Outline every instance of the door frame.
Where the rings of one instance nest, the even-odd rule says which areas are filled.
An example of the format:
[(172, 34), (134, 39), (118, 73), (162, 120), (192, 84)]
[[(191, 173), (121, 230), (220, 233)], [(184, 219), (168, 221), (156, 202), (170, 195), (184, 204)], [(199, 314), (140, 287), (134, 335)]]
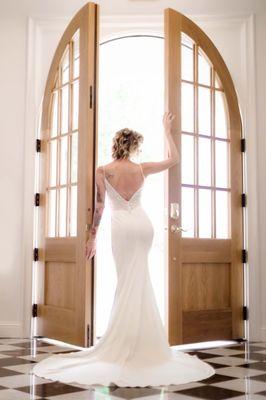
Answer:
[[(40, 120), (41, 100), (41, 87), (45, 82), (46, 77), (38, 50), (41, 46), (42, 41), (47, 35), (56, 32), (58, 39), (69, 22), (69, 17), (57, 18), (28, 17), (28, 36), (25, 108), (24, 143), (24, 176), (22, 243), (22, 271), (20, 302), (21, 337), (29, 337), (33, 336), (33, 327), (31, 315), (32, 302), (34, 291), (33, 283), (34, 279), (34, 264), (31, 250), (35, 247), (34, 240), (34, 217), (36, 210), (33, 204), (33, 198), (35, 191), (35, 140)], [(241, 34), (241, 54), (243, 54), (243, 63), (241, 67), (239, 84), (248, 82), (245, 93), (239, 93), (239, 101), (242, 114), (244, 135), (247, 139), (248, 162), (244, 166), (244, 190), (248, 189), (248, 206), (246, 210), (245, 227), (245, 241), (248, 245), (249, 256), (245, 274), (246, 299), (249, 299), (250, 317), (250, 331), (246, 337), (254, 339), (259, 337), (261, 324), (259, 309), (259, 272), (258, 233), (257, 228), (258, 224), (257, 169), (256, 163), (257, 159), (257, 138), (251, 133), (256, 132), (256, 121), (255, 90), (252, 84), (255, 80), (254, 49), (254, 15), (247, 14), (231, 17), (200, 17), (187, 15), (197, 24), (207, 31), (214, 26), (225, 27), (237, 27)], [(127, 15), (115, 16), (100, 16), (101, 29), (105, 40), (112, 38), (114, 35), (144, 33), (155, 34), (163, 34), (163, 12), (162, 15), (151, 15), (147, 24), (147, 16), (131, 16)], [(248, 264), (252, 264), (252, 275), (249, 271)], [(46, 64), (50, 66), (50, 60)], [(100, 38), (100, 42), (104, 39)]]

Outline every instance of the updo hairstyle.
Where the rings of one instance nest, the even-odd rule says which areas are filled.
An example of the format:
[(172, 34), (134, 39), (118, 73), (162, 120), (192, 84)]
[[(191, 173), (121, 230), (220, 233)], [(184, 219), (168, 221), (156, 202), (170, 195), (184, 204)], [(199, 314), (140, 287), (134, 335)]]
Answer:
[(129, 158), (131, 154), (136, 152), (139, 148), (140, 145), (143, 141), (143, 135), (135, 131), (131, 130), (127, 128), (125, 128), (116, 132), (113, 138), (112, 153), (112, 157), (115, 159), (125, 159)]

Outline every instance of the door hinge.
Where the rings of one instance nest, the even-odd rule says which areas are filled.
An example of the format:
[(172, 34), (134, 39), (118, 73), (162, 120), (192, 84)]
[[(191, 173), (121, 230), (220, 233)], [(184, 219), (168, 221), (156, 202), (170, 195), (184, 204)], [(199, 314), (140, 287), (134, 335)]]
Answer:
[(36, 152), (40, 152), (41, 150), (41, 140), (40, 139), (36, 139)]
[(248, 320), (248, 307), (247, 306), (243, 306), (243, 320)]
[(247, 263), (247, 250), (246, 249), (242, 249), (242, 263)]
[(34, 202), (35, 206), (39, 206), (40, 204), (40, 193), (35, 193), (35, 201)]
[(245, 152), (246, 150), (246, 140), (247, 139), (243, 138), (241, 140), (241, 152)]
[(91, 325), (87, 324), (87, 347), (90, 347), (91, 343), (90, 342), (90, 326)]
[(32, 317), (37, 317), (37, 305), (35, 302), (32, 306)]
[(90, 86), (90, 109), (92, 109), (92, 86)]
[(246, 207), (247, 203), (247, 197), (246, 193), (242, 193), (241, 196), (241, 203), (242, 207)]
[(33, 255), (33, 257), (34, 261), (38, 261), (39, 259), (39, 249), (38, 248), (34, 248)]

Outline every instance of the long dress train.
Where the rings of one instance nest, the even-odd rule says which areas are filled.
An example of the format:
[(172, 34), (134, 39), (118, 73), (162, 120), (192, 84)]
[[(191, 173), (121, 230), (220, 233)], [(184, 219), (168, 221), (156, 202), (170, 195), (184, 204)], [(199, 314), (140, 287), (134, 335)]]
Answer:
[(32, 369), (33, 373), (41, 377), (66, 383), (71, 383), (87, 385), (116, 385), (122, 387), (132, 387), (157, 386), (175, 384), (181, 384), (204, 379), (216, 374), (214, 368), (194, 355), (172, 349), (169, 345), (159, 312), (149, 274), (148, 261), (148, 254), (152, 244), (154, 232), (152, 224), (141, 203), (141, 194), (145, 178), (140, 164), (140, 168), (143, 178), (143, 184), (133, 195), (129, 200), (124, 199), (110, 183), (105, 175), (106, 190), (111, 208), (111, 246), (117, 273), (117, 283), (115, 295), (106, 331), (96, 344), (88, 349), (75, 352), (55, 354), (40, 361)]

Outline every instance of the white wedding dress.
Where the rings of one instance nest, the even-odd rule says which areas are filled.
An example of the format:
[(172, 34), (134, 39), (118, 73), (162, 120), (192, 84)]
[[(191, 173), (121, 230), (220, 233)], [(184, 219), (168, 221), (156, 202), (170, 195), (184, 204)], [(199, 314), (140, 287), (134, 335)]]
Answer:
[(111, 246), (117, 273), (117, 283), (115, 295), (107, 328), (104, 334), (94, 346), (77, 352), (55, 354), (42, 360), (35, 365), (32, 370), (37, 376), (70, 384), (97, 385), (129, 387), (159, 386), (173, 384), (181, 384), (204, 379), (216, 374), (214, 368), (194, 355), (172, 349), (169, 345), (159, 312), (149, 274), (148, 261), (148, 254), (152, 244), (154, 231), (152, 224), (141, 203), (141, 194), (145, 178), (140, 165), (143, 180), (143, 184), (133, 195), (129, 200), (124, 199), (110, 183), (105, 176), (106, 189), (111, 207)]

